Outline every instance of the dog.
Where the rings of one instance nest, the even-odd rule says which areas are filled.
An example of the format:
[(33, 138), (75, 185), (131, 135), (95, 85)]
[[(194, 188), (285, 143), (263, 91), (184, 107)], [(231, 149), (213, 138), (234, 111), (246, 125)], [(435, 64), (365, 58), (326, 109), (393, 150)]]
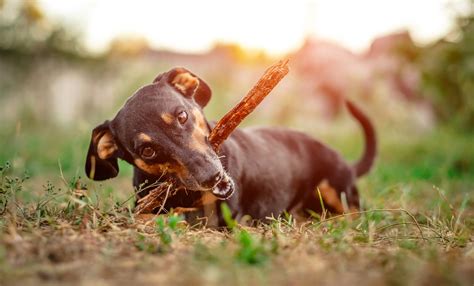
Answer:
[(133, 184), (136, 190), (146, 190), (137, 192), (137, 200), (146, 195), (151, 184), (174, 178), (184, 190), (168, 198), (162, 210), (181, 209), (201, 209), (211, 204), (217, 215), (219, 225), (224, 224), (219, 204), (225, 202), (229, 207), (235, 220), (247, 215), (256, 220), (263, 220), (272, 216), (276, 217), (284, 212), (301, 211), (308, 214), (312, 212), (321, 213), (323, 209), (335, 214), (360, 209), (359, 196), (355, 181), (371, 169), (376, 155), (377, 147), (374, 127), (366, 115), (351, 102), (346, 100), (346, 107), (363, 128), (365, 140), (365, 150), (361, 159), (351, 166), (337, 152), (304, 133), (284, 128), (252, 128), (236, 129), (222, 145), (217, 154), (211, 147), (208, 137), (215, 123), (206, 121), (203, 110), (211, 97), (211, 88), (200, 78), (185, 68), (175, 68), (157, 76), (151, 84), (142, 87), (130, 97), (112, 120), (108, 120), (93, 129), (85, 166), (86, 175), (92, 180), (104, 180), (116, 177), (119, 171), (117, 160), (122, 159), (134, 166)]

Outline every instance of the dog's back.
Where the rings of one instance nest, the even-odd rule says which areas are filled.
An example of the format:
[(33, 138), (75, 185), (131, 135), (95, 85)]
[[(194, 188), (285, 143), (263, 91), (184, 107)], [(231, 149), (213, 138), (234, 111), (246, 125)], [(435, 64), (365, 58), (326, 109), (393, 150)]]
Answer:
[(236, 183), (236, 192), (230, 200), (231, 208), (238, 209), (241, 215), (248, 215), (256, 219), (262, 219), (271, 215), (277, 216), (286, 210), (290, 210), (301, 201), (315, 188), (322, 179), (335, 172), (344, 172), (351, 177), (351, 170), (337, 153), (306, 134), (294, 130), (281, 128), (250, 128), (236, 131), (223, 145), (221, 154), (224, 167)]
[[(285, 128), (266, 127), (260, 128), (249, 128), (237, 130), (223, 145), (221, 162), (234, 180), (236, 184), (236, 194), (230, 200), (231, 207), (239, 214), (243, 215), (247, 214), (256, 219), (263, 219), (268, 216), (277, 216), (284, 211), (290, 211), (296, 207), (312, 210), (317, 212), (321, 211), (321, 202), (316, 190), (321, 184), (322, 198), (328, 204), (326, 208), (336, 213), (342, 212), (345, 203), (347, 207), (355, 209), (359, 208), (359, 198), (355, 183), (355, 179), (369, 170), (373, 163), (376, 151), (375, 132), (372, 125), (366, 116), (352, 103), (348, 101), (348, 106), (351, 113), (362, 125), (366, 140), (366, 146), (363, 157), (353, 166), (349, 165), (338, 153), (305, 133)], [(341, 196), (345, 197), (346, 202), (341, 201)]]

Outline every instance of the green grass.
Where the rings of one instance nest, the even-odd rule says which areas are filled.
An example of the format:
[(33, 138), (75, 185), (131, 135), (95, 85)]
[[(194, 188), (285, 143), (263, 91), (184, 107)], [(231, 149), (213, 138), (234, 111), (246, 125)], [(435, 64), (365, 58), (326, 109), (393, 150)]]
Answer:
[[(471, 285), (474, 281), (474, 196), (474, 161), (473, 134), (458, 133), (450, 128), (440, 128), (427, 133), (408, 136), (384, 131), (380, 133), (380, 153), (373, 171), (358, 182), (364, 210), (354, 216), (328, 217), (322, 214), (304, 222), (287, 213), (255, 228), (241, 225), (231, 219), (227, 209), (223, 210), (229, 229), (221, 231), (185, 223), (180, 216), (172, 214), (158, 217), (146, 222), (137, 219), (133, 214), (130, 166), (122, 164), (119, 178), (101, 183), (85, 180), (82, 168), (90, 131), (86, 128), (73, 132), (59, 128), (50, 136), (45, 136), (43, 128), (23, 130), (5, 128), (0, 131), (8, 139), (0, 153), (0, 283), (24, 285), (61, 284), (67, 283), (93, 285), (100, 281), (106, 284), (162, 284), (166, 283), (220, 285), (262, 285), (313, 284), (317, 281), (323, 284), (416, 285), (422, 284)], [(351, 141), (355, 134), (340, 135), (336, 133), (322, 139), (349, 158), (357, 158), (361, 145), (360, 141)]]

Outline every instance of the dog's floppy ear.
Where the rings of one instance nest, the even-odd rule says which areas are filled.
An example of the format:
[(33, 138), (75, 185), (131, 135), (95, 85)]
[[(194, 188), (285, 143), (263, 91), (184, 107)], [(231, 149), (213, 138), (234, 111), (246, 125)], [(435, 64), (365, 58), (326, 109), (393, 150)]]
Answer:
[(106, 121), (92, 130), (91, 140), (86, 160), (85, 171), (89, 178), (98, 181), (116, 177), (119, 171), (117, 159), (118, 148), (113, 135), (110, 129), (109, 121)]
[(167, 73), (162, 73), (158, 75), (157, 75), (153, 81), (153, 83), (156, 83), (160, 81), (163, 77), (167, 75)]
[(168, 84), (170, 84), (186, 97), (193, 98), (202, 108), (206, 106), (210, 99), (212, 94), (210, 87), (201, 79), (186, 69), (182, 68), (174, 68), (165, 74), (161, 74), (155, 78), (154, 83), (159, 81), (166, 76)]

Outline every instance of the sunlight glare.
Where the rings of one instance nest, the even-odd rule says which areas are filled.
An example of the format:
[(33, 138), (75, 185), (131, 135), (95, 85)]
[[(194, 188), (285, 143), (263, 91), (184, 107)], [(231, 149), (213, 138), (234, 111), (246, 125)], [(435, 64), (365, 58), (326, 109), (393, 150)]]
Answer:
[(109, 0), (95, 1), (91, 0), (75, 1), (39, 0), (48, 13), (61, 17), (83, 28), (87, 47), (94, 51), (103, 51), (107, 48), (111, 40), (120, 35), (140, 35), (145, 37), (153, 47), (188, 52), (204, 52), (217, 43), (236, 43), (246, 48), (261, 49), (271, 54), (280, 54), (297, 49), (308, 35), (333, 41), (355, 51), (361, 51), (369, 46), (371, 41), (377, 36), (406, 29), (410, 31), (415, 39), (423, 43), (434, 40), (447, 32), (452, 26), (452, 14), (446, 7), (450, 0), (417, 0), (380, 1), (366, 0), (351, 1), (341, 0), (304, 0), (300, 1), (244, 0), (239, 1), (225, 0), (217, 1), (211, 0), (191, 1), (187, 0), (173, 1), (125, 0), (121, 1)]

